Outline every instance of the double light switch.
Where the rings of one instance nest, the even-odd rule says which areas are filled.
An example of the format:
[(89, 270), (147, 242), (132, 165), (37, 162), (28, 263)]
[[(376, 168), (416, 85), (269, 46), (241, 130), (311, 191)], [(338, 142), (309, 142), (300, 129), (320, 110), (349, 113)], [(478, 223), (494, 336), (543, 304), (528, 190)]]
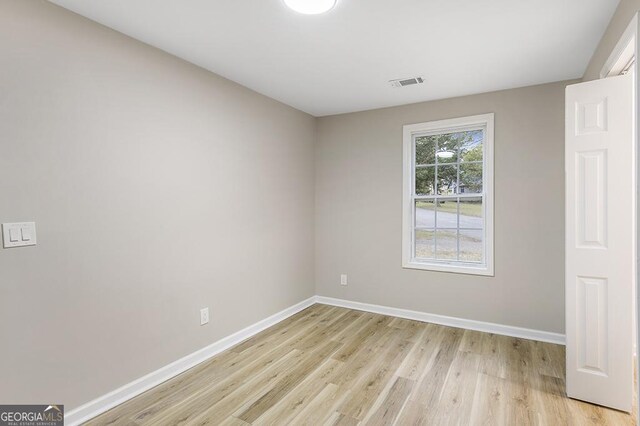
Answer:
[(22, 223), (6, 223), (2, 225), (4, 248), (8, 248), (26, 246), (36, 245), (36, 231), (34, 222), (24, 222)]

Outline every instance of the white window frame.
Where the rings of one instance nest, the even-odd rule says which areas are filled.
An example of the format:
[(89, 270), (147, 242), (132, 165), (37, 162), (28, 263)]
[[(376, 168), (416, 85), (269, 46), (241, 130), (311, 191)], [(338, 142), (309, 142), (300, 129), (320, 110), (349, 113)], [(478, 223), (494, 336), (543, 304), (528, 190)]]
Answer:
[[(494, 158), (493, 154), (494, 136), (494, 113), (421, 123), (403, 126), (403, 226), (402, 249), (402, 266), (405, 268), (478, 275), (494, 276), (494, 218), (493, 214), (494, 170)], [(481, 126), (484, 130), (483, 151), (483, 193), (478, 195), (483, 196), (484, 238), (484, 263), (478, 264), (466, 263), (458, 261), (434, 260), (417, 259), (413, 256), (415, 240), (415, 212), (414, 207), (416, 198), (414, 189), (415, 181), (415, 156), (414, 137), (427, 133), (453, 132), (465, 129)]]

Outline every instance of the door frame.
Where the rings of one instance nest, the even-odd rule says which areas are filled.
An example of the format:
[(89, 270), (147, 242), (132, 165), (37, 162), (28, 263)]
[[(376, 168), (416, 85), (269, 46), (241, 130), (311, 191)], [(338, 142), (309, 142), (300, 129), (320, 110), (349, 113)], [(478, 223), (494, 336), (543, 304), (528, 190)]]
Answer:
[[(640, 134), (640, 121), (638, 115), (638, 99), (640, 99), (640, 71), (637, 63), (640, 56), (640, 43), (638, 43), (638, 37), (640, 33), (639, 24), (639, 16), (640, 12), (636, 12), (607, 59), (599, 75), (600, 79), (625, 74), (634, 63), (634, 91), (633, 98), (634, 122), (634, 138), (636, 146), (636, 191), (640, 190), (640, 175), (637, 171), (640, 163), (640, 142), (638, 138)], [(634, 300), (634, 333), (635, 337), (634, 350), (636, 374), (640, 374), (640, 358), (637, 353), (640, 345), (640, 316), (638, 312), (640, 305), (638, 286), (640, 279), (640, 262), (636, 258), (636, 282), (634, 288), (635, 295)], [(639, 214), (640, 210), (639, 197), (636, 193), (636, 233), (640, 229)], [(640, 408), (640, 379), (636, 384), (636, 403)], [(636, 424), (640, 426), (640, 414), (636, 420)], [(640, 247), (636, 247), (636, 254), (640, 252)], [(635, 244), (640, 245), (640, 237)]]
[(600, 72), (599, 77), (604, 78), (621, 74), (627, 65), (633, 62), (638, 56), (638, 45), (637, 41), (638, 31), (638, 16), (640, 12), (636, 12), (607, 59)]

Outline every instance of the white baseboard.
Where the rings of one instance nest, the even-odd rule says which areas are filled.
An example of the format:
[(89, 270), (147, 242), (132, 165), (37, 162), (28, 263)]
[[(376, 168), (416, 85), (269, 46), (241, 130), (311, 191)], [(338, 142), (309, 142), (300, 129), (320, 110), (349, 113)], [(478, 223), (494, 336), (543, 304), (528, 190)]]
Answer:
[(315, 303), (315, 296), (301, 302), (256, 323), (163, 367), (77, 408), (65, 414), (65, 424), (72, 426), (80, 424), (107, 411), (112, 408), (170, 379), (218, 354), (223, 351), (276, 324)]
[(350, 301), (322, 296), (314, 296), (239, 331), (130, 383), (68, 412), (65, 416), (65, 424), (72, 426), (78, 425), (111, 409), (205, 361), (212, 357), (306, 308), (316, 303), (342, 307), (425, 322), (460, 328), (565, 345), (565, 336), (561, 334), (478, 321), (445, 316), (403, 309)]
[(564, 345), (566, 337), (562, 334), (504, 325), (492, 323), (459, 318), (421, 312), (397, 308), (351, 301), (321, 296), (316, 296), (314, 300), (318, 303), (364, 311), (397, 317), (442, 325), (490, 333), (533, 340)]

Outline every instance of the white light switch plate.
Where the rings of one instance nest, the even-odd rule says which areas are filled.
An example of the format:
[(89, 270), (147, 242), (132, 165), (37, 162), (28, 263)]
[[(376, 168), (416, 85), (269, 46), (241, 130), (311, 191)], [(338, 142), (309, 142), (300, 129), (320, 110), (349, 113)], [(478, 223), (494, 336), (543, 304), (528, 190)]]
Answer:
[(340, 283), (342, 286), (346, 286), (348, 283), (348, 279), (346, 274), (342, 274), (340, 278)]
[(208, 323), (209, 321), (209, 309), (208, 307), (200, 310), (200, 316), (201, 322), (200, 320), (200, 325), (204, 325)]
[(4, 248), (9, 248), (36, 245), (36, 228), (34, 222), (23, 222), (21, 223), (6, 223), (2, 224), (3, 238)]

